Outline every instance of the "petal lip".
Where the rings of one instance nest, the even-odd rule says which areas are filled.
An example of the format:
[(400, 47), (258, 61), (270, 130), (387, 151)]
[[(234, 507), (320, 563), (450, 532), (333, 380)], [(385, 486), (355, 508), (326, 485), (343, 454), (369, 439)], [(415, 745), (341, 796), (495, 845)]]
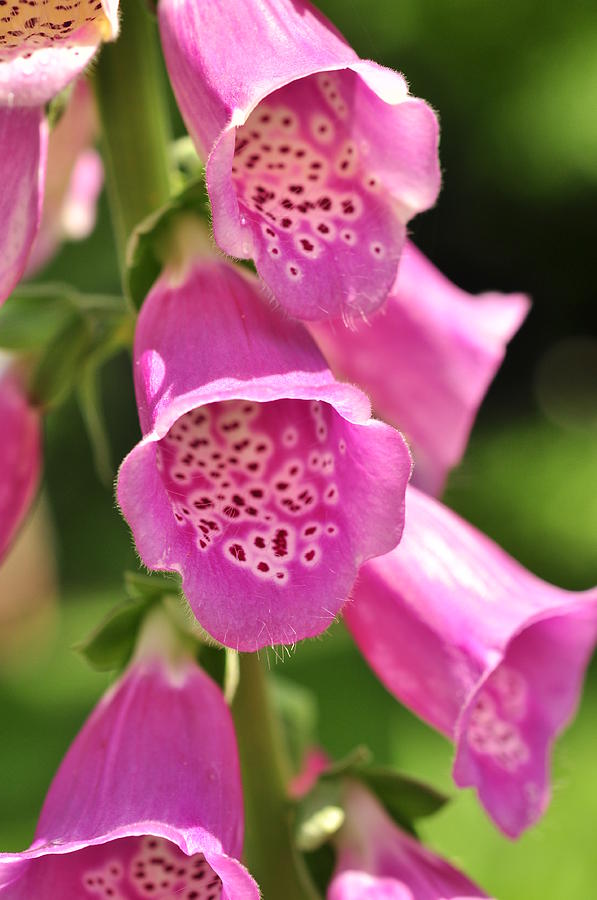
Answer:
[(87, 67), (97, 50), (98, 43), (80, 47), (67, 47), (55, 46), (34, 50), (30, 58), (17, 57), (11, 60), (0, 63), (0, 107), (12, 108), (19, 107), (36, 107), (46, 104), (80, 74)]
[[(87, 22), (82, 8), (67, 39), (54, 38), (47, 45), (28, 49), (26, 44), (4, 51), (0, 64), (0, 106), (13, 107), (27, 107), (44, 105), (63, 89), (87, 67), (102, 41), (114, 40), (119, 33), (118, 0), (102, 0), (91, 9), (91, 3), (87, 3), (95, 19)], [(51, 6), (43, 12), (52, 16)], [(27, 54), (23, 55), (23, 49), (27, 49)]]
[(199, 406), (210, 403), (231, 400), (243, 400), (261, 402), (271, 402), (281, 399), (318, 400), (328, 403), (347, 421), (354, 424), (367, 425), (370, 417), (370, 404), (365, 394), (354, 386), (331, 380), (328, 372), (323, 372), (320, 377), (310, 372), (298, 371), (286, 374), (286, 380), (274, 375), (253, 379), (252, 383), (232, 378), (222, 379), (170, 399), (161, 409), (156, 417), (152, 431), (145, 435), (141, 444), (152, 443), (163, 438), (172, 426), (181, 416)]
[(33, 109), (0, 108), (0, 146), (2, 150), (0, 161), (0, 173), (4, 187), (0, 201), (0, 304), (11, 293), (24, 272), (31, 247), (38, 232), (42, 208), (45, 178), (48, 137), (48, 129), (42, 109), (38, 107)]
[[(499, 658), (486, 670), (462, 708), (454, 729), (454, 739), (456, 750), (453, 768), (453, 778), (458, 787), (474, 787), (481, 802), (503, 833), (514, 841), (543, 816), (550, 802), (549, 766), (554, 745), (558, 737), (573, 720), (580, 704), (583, 676), (597, 641), (597, 588), (579, 593), (577, 600), (566, 600), (531, 617), (512, 634)], [(570, 625), (573, 631), (574, 654), (566, 662), (566, 674), (547, 671), (545, 679), (554, 681), (555, 702), (551, 708), (543, 711), (543, 716), (536, 729), (532, 751), (535, 763), (533, 777), (521, 785), (500, 786), (500, 793), (511, 793), (507, 803), (499, 797), (490, 782), (491, 773), (485, 773), (478, 759), (473, 761), (467, 745), (467, 732), (476, 702), (502, 668), (512, 664), (514, 656), (525, 656), (543, 644), (543, 653), (549, 657), (566, 654), (566, 642), (563, 634)], [(581, 634), (574, 633), (576, 623)], [(544, 635), (545, 630), (553, 634)]]
[(387, 689), (420, 717), (457, 743), (453, 777), (459, 786), (475, 785), (482, 805), (505, 834), (514, 838), (538, 819), (545, 810), (549, 796), (549, 759), (551, 746), (576, 709), (588, 660), (597, 640), (597, 589), (576, 593), (557, 588), (532, 575), (486, 537), (436, 501), (411, 487), (407, 488), (406, 525), (400, 546), (387, 556), (364, 565), (345, 613), (346, 623), (363, 654)]

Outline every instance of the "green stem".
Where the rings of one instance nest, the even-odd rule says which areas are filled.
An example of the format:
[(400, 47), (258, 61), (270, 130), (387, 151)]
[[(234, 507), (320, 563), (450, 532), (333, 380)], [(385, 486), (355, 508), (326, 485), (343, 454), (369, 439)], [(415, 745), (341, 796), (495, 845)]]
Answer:
[(140, 0), (125, 0), (121, 5), (122, 16), (120, 36), (116, 42), (104, 46), (93, 74), (93, 79), (102, 128), (103, 149), (108, 191), (120, 264), (123, 272), (127, 242), (134, 227), (151, 213), (168, 201), (170, 193), (169, 150), (171, 135), (156, 25)]
[(303, 862), (295, 850), (292, 841), (289, 805), (286, 792), (288, 773), (278, 723), (271, 706), (271, 698), (263, 665), (256, 654), (240, 654), (240, 682), (232, 707), (239, 745), (245, 807), (245, 857), (248, 868), (257, 881), (265, 898), (283, 898), (287, 900), (315, 900), (319, 896), (311, 884)]

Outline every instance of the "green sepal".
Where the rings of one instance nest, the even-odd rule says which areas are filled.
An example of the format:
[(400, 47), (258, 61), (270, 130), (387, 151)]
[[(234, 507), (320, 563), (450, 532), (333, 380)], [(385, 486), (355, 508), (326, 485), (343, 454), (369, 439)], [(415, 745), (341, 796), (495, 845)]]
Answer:
[(142, 597), (126, 600), (114, 608), (89, 636), (74, 647), (95, 670), (104, 672), (123, 669), (132, 655), (140, 627), (149, 609), (158, 598), (154, 595), (153, 599)]
[(336, 778), (319, 779), (315, 786), (297, 803), (295, 815), (295, 840), (297, 848), (302, 852), (313, 852), (329, 841), (344, 823), (345, 815), (342, 800), (342, 787), (341, 780)]
[[(167, 596), (178, 592), (178, 586), (175, 579), (158, 574), (149, 576), (139, 572), (126, 572), (124, 576), (127, 599), (115, 606), (92, 632), (74, 647), (95, 670), (102, 671), (121, 670), (128, 662), (136, 644), (139, 631), (148, 613)], [(176, 623), (172, 623), (178, 632)]]
[(169, 202), (144, 220), (134, 230), (127, 245), (126, 260), (125, 289), (135, 308), (139, 309), (154, 282), (158, 277), (164, 265), (169, 234), (178, 219), (190, 213), (203, 222), (205, 226), (209, 226), (209, 210), (204, 178), (201, 176), (191, 181)]
[(73, 90), (73, 84), (71, 83), (51, 99), (48, 103), (46, 109), (46, 118), (50, 129), (55, 128), (65, 112), (70, 100)]
[(29, 351), (36, 350), (50, 343), (65, 325), (66, 320), (73, 310), (67, 294), (68, 289), (61, 285), (35, 285), (21, 286), (10, 295), (0, 309), (0, 347), (14, 351)]
[(291, 681), (277, 675), (271, 675), (268, 682), (272, 695), (272, 701), (282, 728), (287, 752), (294, 770), (298, 771), (308, 749), (316, 743), (317, 706), (316, 698), (311, 691)]
[[(12, 335), (15, 340), (20, 327), (20, 348), (34, 351), (37, 361), (31, 379), (29, 388), (32, 401), (45, 409), (58, 405), (73, 388), (82, 384), (86, 374), (94, 371), (107, 359), (123, 347), (129, 346), (133, 336), (134, 318), (122, 297), (81, 294), (68, 287), (47, 285), (12, 298), (19, 308), (19, 315), (12, 315)], [(33, 328), (27, 341), (25, 318), (27, 314), (33, 317), (41, 299), (49, 305), (51, 312), (46, 316), (44, 328)], [(3, 323), (0, 316), (0, 346), (4, 341)]]
[(404, 830), (416, 835), (415, 824), (417, 820), (436, 813), (447, 803), (449, 798), (432, 787), (388, 767), (372, 765), (370, 751), (361, 745), (342, 760), (329, 766), (319, 774), (316, 784), (297, 804), (296, 835), (297, 847), (303, 851), (316, 850), (334, 835), (343, 822), (342, 805), (342, 785), (345, 778), (358, 779), (374, 794), (391, 818)]
[(152, 601), (173, 594), (178, 595), (180, 592), (179, 582), (177, 576), (168, 574), (160, 573), (149, 575), (139, 572), (126, 571), (124, 575), (125, 588), (128, 595), (132, 600), (141, 600)]
[(77, 386), (77, 395), (81, 412), (92, 450), (94, 466), (99, 480), (106, 486), (111, 486), (114, 476), (111, 459), (110, 445), (101, 400), (101, 388), (98, 367), (90, 366), (85, 368)]
[(63, 326), (47, 346), (35, 370), (29, 387), (29, 391), (32, 402), (45, 410), (61, 403), (72, 388), (92, 348), (92, 337), (86, 321), (73, 313), (67, 317)]
[(414, 823), (419, 819), (436, 813), (448, 802), (449, 798), (432, 787), (417, 780), (384, 767), (371, 766), (359, 769), (354, 773), (377, 797), (388, 813), (398, 825), (414, 833)]

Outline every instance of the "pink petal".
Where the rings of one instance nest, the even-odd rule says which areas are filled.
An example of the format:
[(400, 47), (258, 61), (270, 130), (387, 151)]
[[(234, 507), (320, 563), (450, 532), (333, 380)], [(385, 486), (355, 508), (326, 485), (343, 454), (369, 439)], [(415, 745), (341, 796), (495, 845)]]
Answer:
[(320, 774), (331, 765), (331, 761), (327, 754), (321, 748), (313, 747), (308, 750), (302, 764), (301, 770), (292, 778), (288, 785), (289, 794), (293, 797), (299, 798), (307, 794), (316, 783)]
[(43, 210), (39, 231), (28, 258), (26, 276), (30, 277), (42, 268), (54, 255), (63, 239), (82, 240), (90, 234), (95, 223), (97, 203), (103, 183), (103, 170), (100, 155), (92, 148), (97, 132), (97, 124), (91, 91), (85, 79), (78, 79), (66, 110), (50, 134)]
[(357, 383), (367, 392), (378, 415), (402, 430), (412, 444), (415, 457), (414, 481), (429, 493), (440, 494), (449, 469), (461, 461), (478, 406), (504, 357), (506, 345), (521, 324), (528, 310), (529, 302), (525, 295), (488, 293), (473, 297), (455, 286), (436, 269), (411, 242), (406, 241), (395, 285), (384, 309), (352, 330), (343, 327), (340, 322), (324, 322), (310, 325), (310, 329), (338, 377)]
[[(134, 664), (100, 703), (75, 740), (56, 775), (45, 802), (32, 848), (20, 854), (0, 855), (0, 884), (12, 885), (1, 894), (9, 900), (63, 900), (80, 900), (84, 897), (117, 898), (123, 894), (108, 894), (107, 887), (127, 893), (127, 886), (168, 881), (174, 896), (198, 883), (204, 896), (203, 881), (223, 882), (222, 898), (244, 896), (258, 900), (258, 888), (237, 860), (242, 849), (242, 804), (239, 771), (232, 720), (219, 689), (190, 661), (173, 666), (157, 659)], [(192, 878), (202, 868), (203, 879)], [(136, 878), (141, 868), (146, 878)], [(148, 888), (141, 896), (151, 896)]]
[(344, 800), (346, 821), (336, 840), (338, 852), (337, 865), (327, 893), (327, 900), (449, 900), (471, 900), (488, 896), (460, 872), (397, 827), (371, 793), (359, 783), (351, 782), (345, 791)]
[(487, 811), (507, 834), (514, 837), (535, 821), (546, 807), (548, 792), (547, 762), (550, 745), (574, 712), (582, 686), (583, 674), (597, 637), (597, 590), (575, 593), (561, 590), (536, 578), (489, 540), (439, 503), (409, 487), (405, 530), (399, 549), (362, 567), (352, 603), (345, 608), (346, 621), (361, 651), (388, 689), (419, 716), (456, 741), (455, 781), (461, 786), (474, 784)]
[(255, 280), (223, 262), (197, 261), (184, 280), (165, 272), (142, 306), (135, 342), (135, 376), (138, 407), (144, 438), (123, 462), (119, 475), (118, 502), (132, 529), (140, 556), (149, 568), (181, 572), (186, 595), (200, 623), (216, 639), (237, 649), (252, 650), (273, 643), (287, 643), (322, 632), (336, 615), (349, 592), (361, 562), (390, 549), (399, 541), (402, 525), (402, 501), (411, 463), (401, 436), (389, 427), (369, 419), (368, 401), (357, 389), (335, 382), (305, 328), (268, 308), (259, 296)]
[(39, 226), (43, 196), (48, 132), (42, 107), (22, 109), (0, 108), (0, 180), (3, 186), (0, 196), (0, 304), (12, 292), (24, 271), (30, 250)]
[(76, 4), (68, 6), (53, 0), (44, 3), (38, 2), (15, 5), (16, 15), (11, 15), (8, 32), (4, 34), (0, 50), (0, 106), (42, 106), (68, 85), (89, 63), (102, 40), (112, 40), (118, 35), (118, 0), (82, 0)]
[(199, 149), (208, 160), (206, 174), (216, 240), (225, 251), (240, 258), (254, 257), (260, 275), (281, 305), (297, 318), (314, 319), (341, 316), (349, 320), (370, 313), (384, 301), (394, 280), (409, 217), (434, 203), (440, 180), (437, 156), (437, 121), (425, 103), (410, 97), (403, 76), (359, 59), (327, 21), (307, 3), (279, 0), (275, 3), (254, 0), (239, 7), (225, 3), (196, 4), (188, 0), (163, 0), (159, 8), (161, 34), (169, 72), (186, 124)]
[(24, 391), (15, 375), (5, 371), (0, 377), (0, 421), (2, 425), (2, 439), (0, 443), (0, 562), (4, 556), (16, 532), (27, 513), (32, 502), (38, 486), (41, 464), (41, 431), (39, 415), (29, 404)]

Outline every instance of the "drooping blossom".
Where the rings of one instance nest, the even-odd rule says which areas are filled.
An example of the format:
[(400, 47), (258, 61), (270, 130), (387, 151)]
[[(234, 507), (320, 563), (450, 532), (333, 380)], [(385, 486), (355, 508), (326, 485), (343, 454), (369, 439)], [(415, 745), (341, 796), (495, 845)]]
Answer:
[(366, 322), (355, 323), (354, 329), (345, 328), (341, 321), (311, 323), (310, 329), (336, 375), (359, 385), (370, 397), (374, 410), (381, 418), (400, 428), (411, 444), (415, 458), (414, 481), (429, 493), (440, 494), (449, 470), (461, 460), (477, 409), (504, 356), (506, 345), (528, 312), (529, 300), (522, 294), (505, 295), (490, 291), (475, 298), (453, 284), (408, 240), (405, 245), (396, 281), (385, 306)]
[(101, 41), (115, 38), (118, 31), (117, 0), (86, 0), (73, 4), (60, 3), (55, 0), (29, 0), (25, 3), (7, 4), (0, 18), (0, 180), (4, 187), (0, 199), (0, 303), (8, 296), (24, 272), (29, 254), (39, 226), (43, 200), (48, 134), (44, 108), (46, 103), (69, 84), (89, 63)]
[(346, 620), (357, 645), (385, 686), (416, 714), (455, 742), (454, 778), (459, 787), (475, 786), (482, 804), (500, 828), (514, 838), (541, 816), (549, 802), (549, 757), (553, 741), (575, 712), (582, 686), (583, 675), (597, 637), (597, 590), (575, 593), (551, 586), (526, 570), (491, 541), (438, 502), (410, 487), (407, 492), (406, 526), (399, 549), (362, 567), (353, 595), (354, 601), (346, 606)]
[(369, 61), (362, 61), (329, 22), (305, 0), (246, 0), (242, 3), (160, 0), (158, 10), (161, 36), (170, 78), (183, 116), (200, 155), (207, 160), (206, 176), (216, 241), (224, 251), (238, 258), (254, 258), (258, 271), (275, 298), (293, 316), (310, 320), (341, 316), (349, 320), (370, 314), (384, 301), (394, 281), (409, 218), (435, 203), (440, 181), (437, 151), (438, 127), (434, 113), (422, 100), (411, 97), (403, 76)]
[(38, 233), (30, 251), (25, 272), (26, 277), (32, 276), (51, 260), (63, 240), (82, 240), (90, 234), (95, 224), (97, 203), (103, 183), (103, 169), (100, 155), (93, 147), (97, 126), (92, 94), (86, 80), (78, 79), (64, 114), (50, 133), (43, 209)]
[(2, 355), (0, 359), (0, 417), (2, 437), (0, 441), (0, 562), (5, 555), (32, 502), (38, 486), (41, 464), (41, 426), (39, 413), (30, 405), (18, 374), (6, 356)]
[(0, 854), (0, 897), (5, 900), (198, 900), (259, 900), (258, 887), (240, 862), (243, 834), (243, 812), (238, 759), (232, 720), (219, 688), (190, 660), (167, 661), (156, 654), (135, 661), (117, 684), (105, 695), (71, 746), (54, 779), (42, 810), (32, 846), (22, 853)]
[(327, 892), (327, 900), (449, 900), (471, 900), (488, 896), (467, 878), (443, 859), (435, 855), (396, 825), (389, 817), (377, 799), (362, 784), (347, 779), (343, 793), (343, 803), (346, 815), (345, 821), (335, 840), (338, 855), (335, 870)]
[(118, 502), (132, 530), (141, 560), (151, 569), (180, 572), (184, 591), (199, 622), (217, 640), (236, 649), (251, 651), (270, 644), (289, 643), (322, 632), (334, 618), (347, 597), (361, 562), (395, 547), (402, 530), (404, 489), (410, 473), (410, 456), (401, 435), (388, 426), (370, 419), (369, 401), (357, 388), (337, 382), (305, 328), (263, 303), (255, 277), (220, 260), (197, 255), (183, 272), (167, 267), (142, 305), (135, 337), (135, 386), (143, 439), (124, 460), (118, 478)]

